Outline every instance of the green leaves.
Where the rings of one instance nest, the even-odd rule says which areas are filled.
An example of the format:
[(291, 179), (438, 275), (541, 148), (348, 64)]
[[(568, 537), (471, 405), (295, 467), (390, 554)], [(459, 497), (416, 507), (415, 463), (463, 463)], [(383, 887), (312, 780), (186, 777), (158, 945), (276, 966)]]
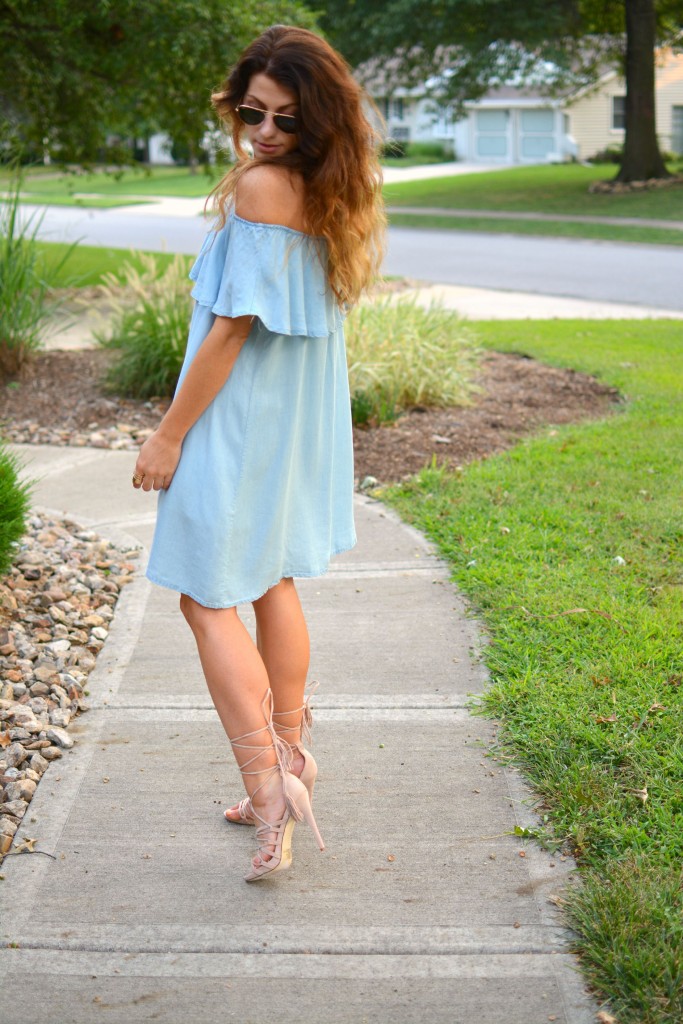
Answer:
[(127, 139), (141, 138), (154, 131), (164, 131), (196, 152), (211, 118), (210, 95), (246, 44), (270, 24), (281, 21), (312, 26), (315, 17), (296, 0), (245, 0), (238, 6), (219, 0), (100, 0), (43, 0), (39, 5), (17, 0), (6, 0), (0, 7), (0, 33), (4, 42), (0, 73), (0, 96), (6, 119), (5, 137), (13, 136), (24, 154), (41, 161), (46, 151), (60, 161), (86, 163), (103, 157), (132, 158)]
[(426, 309), (413, 299), (399, 298), (395, 301), (383, 299), (361, 304), (352, 311), (347, 321), (346, 334), (353, 416), (356, 424), (391, 422), (411, 406), (445, 407), (451, 405), (468, 405), (473, 389), (472, 379), (478, 364), (478, 354), (468, 329), (454, 313), (435, 304)]
[(118, 357), (107, 378), (108, 386), (117, 393), (140, 398), (171, 396), (175, 388), (184, 356), (192, 305), (187, 277), (187, 263), (185, 258), (178, 254), (161, 274), (154, 254), (137, 253), (136, 260), (143, 268), (141, 272), (129, 263), (123, 267), (124, 289), (114, 274), (106, 275), (106, 284), (100, 286), (100, 292), (112, 305), (111, 332), (108, 338), (98, 337), (99, 341), (109, 347), (119, 350)]
[[(24, 533), (25, 521), (29, 508), (29, 491), (28, 486), (18, 481), (18, 462), (0, 445), (0, 577), (7, 571), (14, 555), (16, 545)], [(0, 736), (0, 747), (7, 745), (9, 734), (4, 732)]]
[(11, 180), (7, 198), (0, 206), (0, 378), (14, 376), (40, 347), (49, 321), (62, 302), (51, 295), (51, 284), (60, 274), (74, 247), (69, 246), (48, 273), (39, 260), (39, 244), (36, 239), (41, 220), (34, 215), (28, 218), (21, 216), (19, 202), (20, 178), (17, 173)]

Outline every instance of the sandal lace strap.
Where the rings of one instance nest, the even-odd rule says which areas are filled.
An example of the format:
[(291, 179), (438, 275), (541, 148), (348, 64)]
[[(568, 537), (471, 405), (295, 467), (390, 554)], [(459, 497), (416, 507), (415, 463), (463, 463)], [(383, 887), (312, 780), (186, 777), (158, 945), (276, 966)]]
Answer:
[[(265, 786), (275, 773), (279, 773), (284, 781), (285, 773), (289, 771), (292, 765), (292, 751), (289, 745), (277, 735), (273, 722), (273, 694), (269, 687), (260, 705), (266, 723), (257, 729), (234, 738), (228, 737), (234, 749), (256, 752), (247, 758), (240, 767), (242, 776), (264, 775), (262, 782), (255, 788), (250, 797), (240, 803), (240, 815), (248, 800), (251, 815), (263, 823), (262, 828), (267, 827), (272, 831), (279, 823), (274, 826), (264, 820), (253, 808), (253, 797)], [(257, 768), (249, 770), (251, 765), (271, 749), (275, 751), (276, 763), (270, 768)], [(300, 821), (302, 816), (295, 802), (289, 799), (286, 787), (283, 788), (287, 808), (296, 821)], [(271, 742), (262, 744), (246, 743), (242, 742), (265, 732), (269, 735)]]
[(319, 684), (316, 680), (310, 683), (302, 706), (290, 711), (273, 712), (271, 717), (275, 719), (281, 716), (287, 716), (302, 712), (302, 717), (299, 726), (286, 726), (276, 722), (274, 723), (275, 727), (279, 734), (301, 730), (301, 742), (306, 745), (311, 743), (312, 714), (309, 703), (310, 699), (318, 689)]

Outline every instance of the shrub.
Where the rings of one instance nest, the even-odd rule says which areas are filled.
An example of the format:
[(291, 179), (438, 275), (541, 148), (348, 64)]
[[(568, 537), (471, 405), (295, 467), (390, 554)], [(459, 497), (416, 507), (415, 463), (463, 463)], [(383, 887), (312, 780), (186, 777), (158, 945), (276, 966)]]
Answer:
[(589, 163), (606, 163), (621, 164), (623, 156), (623, 145), (616, 144), (612, 144), (597, 152), (587, 159)]
[(142, 267), (141, 272), (129, 263), (123, 266), (123, 287), (118, 276), (109, 273), (98, 291), (109, 300), (113, 308), (111, 332), (108, 337), (97, 332), (96, 339), (106, 347), (120, 350), (118, 358), (107, 374), (106, 384), (109, 389), (123, 395), (139, 398), (171, 396), (175, 389), (184, 357), (192, 305), (185, 257), (177, 255), (164, 271), (160, 271), (154, 254), (137, 253), (135, 258)]
[(437, 305), (424, 308), (413, 300), (385, 298), (355, 307), (347, 320), (346, 333), (353, 418), (356, 425), (389, 422), (413, 406), (443, 407), (470, 404), (472, 393), (475, 389), (472, 379), (478, 363), (478, 354), (468, 330), (456, 314)]
[(6, 573), (12, 561), (15, 546), (25, 531), (25, 521), (29, 506), (29, 486), (18, 481), (16, 459), (0, 446), (0, 577)]
[(16, 375), (25, 363), (42, 347), (45, 331), (50, 319), (64, 302), (51, 294), (52, 283), (56, 280), (73, 250), (73, 246), (68, 247), (59, 261), (48, 269), (40, 259), (37, 236), (42, 218), (34, 215), (23, 220), (20, 215), (20, 198), (21, 176), (17, 172), (12, 176), (7, 197), (0, 205), (0, 378)]
[(426, 158), (446, 161), (454, 159), (454, 153), (452, 148), (441, 143), (435, 142), (412, 142), (407, 145), (406, 155), (411, 158)]
[(388, 138), (383, 143), (380, 154), (380, 159), (391, 158), (406, 158), (408, 145), (407, 141)]
[[(474, 387), (471, 379), (479, 358), (468, 331), (455, 314), (436, 305), (425, 309), (412, 300), (386, 298), (354, 308), (347, 321), (346, 331), (353, 419), (358, 424), (389, 422), (414, 405), (441, 407), (468, 404)], [(124, 267), (124, 285), (111, 273), (99, 290), (113, 307), (113, 324), (110, 336), (95, 335), (102, 345), (119, 350), (118, 358), (107, 375), (106, 384), (114, 392), (136, 398), (169, 397), (175, 390), (185, 351), (192, 304), (189, 291), (185, 258), (178, 255), (161, 275), (153, 254), (135, 254), (144, 267), (141, 272), (127, 263)]]

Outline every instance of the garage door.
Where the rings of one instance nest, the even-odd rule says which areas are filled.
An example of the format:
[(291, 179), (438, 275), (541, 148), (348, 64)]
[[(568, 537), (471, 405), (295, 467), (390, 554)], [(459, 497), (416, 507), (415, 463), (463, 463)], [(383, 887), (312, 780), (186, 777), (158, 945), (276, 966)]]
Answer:
[(683, 154), (683, 106), (672, 106), (672, 141), (671, 145), (674, 153)]
[(510, 143), (510, 112), (506, 110), (481, 110), (476, 112), (476, 157), (486, 160), (505, 161), (509, 159), (511, 150)]
[(555, 112), (551, 109), (531, 109), (521, 111), (520, 152), (521, 159), (527, 161), (536, 160), (541, 161), (557, 149), (555, 137)]

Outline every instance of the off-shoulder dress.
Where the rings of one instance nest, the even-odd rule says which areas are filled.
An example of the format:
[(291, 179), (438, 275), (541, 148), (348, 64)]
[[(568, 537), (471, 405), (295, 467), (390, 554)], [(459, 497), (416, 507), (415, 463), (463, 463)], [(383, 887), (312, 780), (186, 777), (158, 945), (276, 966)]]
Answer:
[(146, 575), (156, 584), (184, 593), (208, 608), (230, 607), (257, 599), (284, 577), (312, 577), (324, 574), (333, 555), (352, 548), (356, 541), (353, 520), (353, 456), (349, 390), (342, 314), (326, 279), (324, 242), (282, 225), (257, 223), (240, 218), (233, 210), (222, 229), (209, 231), (192, 271), (194, 307), (180, 383), (217, 316), (254, 316), (251, 330), (226, 383), (184, 438), (180, 461), (169, 489), (159, 493), (157, 522)]

